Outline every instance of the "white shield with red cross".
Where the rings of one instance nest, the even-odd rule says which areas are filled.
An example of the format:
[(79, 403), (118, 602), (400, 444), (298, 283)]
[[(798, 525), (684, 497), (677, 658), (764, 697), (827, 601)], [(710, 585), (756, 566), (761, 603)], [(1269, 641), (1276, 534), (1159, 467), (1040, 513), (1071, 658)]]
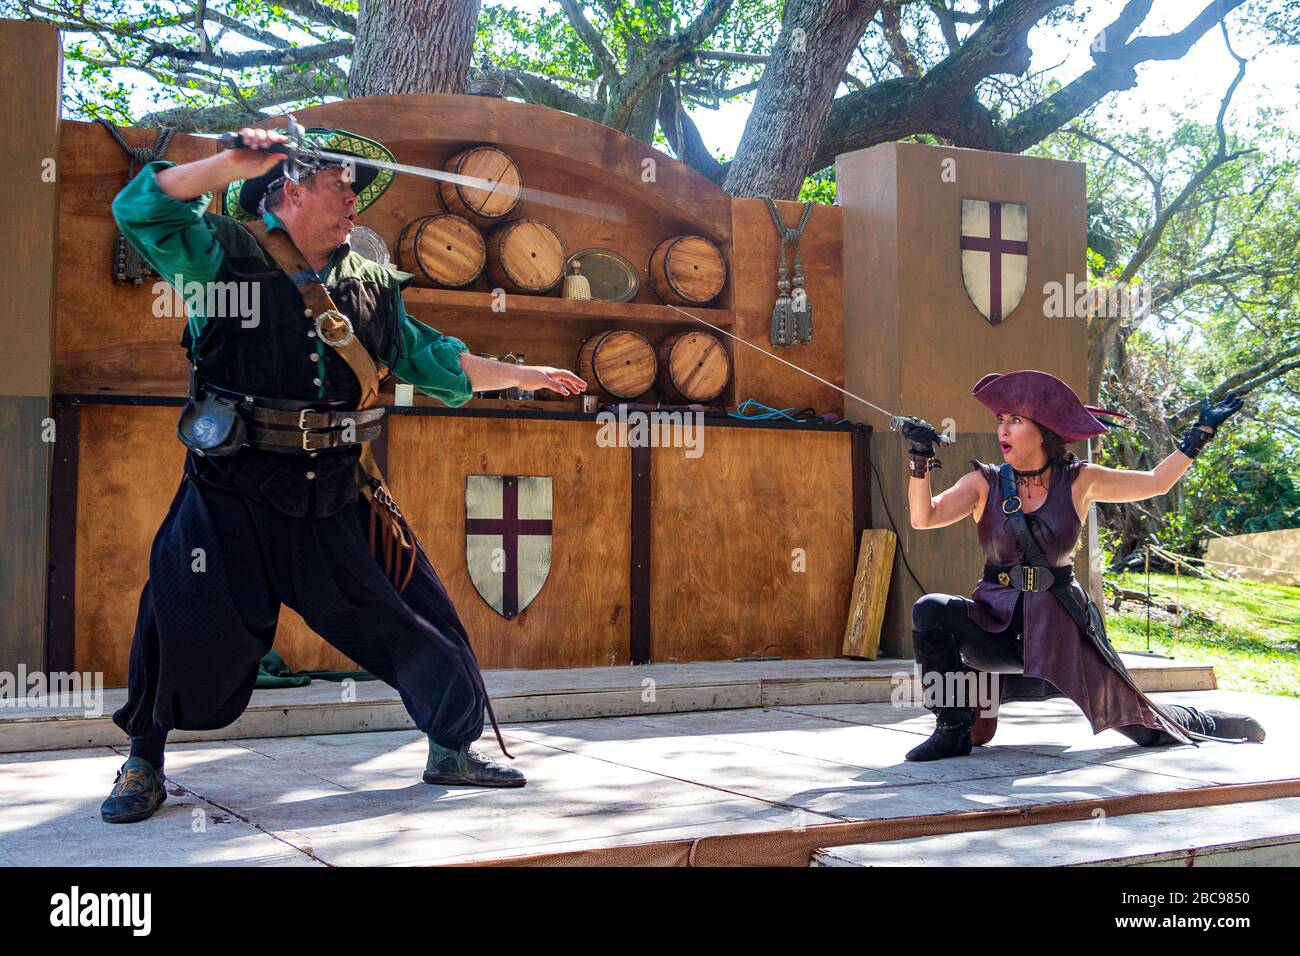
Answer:
[(962, 199), (960, 244), (962, 277), (969, 297), (990, 323), (996, 325), (1011, 313), (1021, 301), (1026, 287), (1028, 271), (1028, 247), (1027, 208), (1024, 204), (972, 199)]
[(486, 603), (506, 619), (511, 619), (528, 606), (540, 591), (548, 575), (552, 554), (552, 481), (550, 477), (520, 476), (469, 475), (466, 479), (466, 562), (472, 582)]

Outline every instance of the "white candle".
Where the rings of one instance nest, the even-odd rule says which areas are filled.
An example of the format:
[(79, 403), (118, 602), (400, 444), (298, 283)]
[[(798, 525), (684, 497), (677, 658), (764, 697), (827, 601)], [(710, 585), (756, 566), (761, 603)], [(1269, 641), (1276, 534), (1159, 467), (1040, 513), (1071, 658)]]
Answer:
[(414, 385), (406, 383), (396, 383), (394, 393), (394, 406), (412, 406), (414, 401)]

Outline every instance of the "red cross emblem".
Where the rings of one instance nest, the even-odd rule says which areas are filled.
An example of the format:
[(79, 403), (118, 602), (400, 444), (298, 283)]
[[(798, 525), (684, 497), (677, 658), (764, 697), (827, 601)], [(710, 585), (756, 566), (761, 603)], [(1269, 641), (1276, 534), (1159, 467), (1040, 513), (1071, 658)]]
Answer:
[(1013, 312), (1023, 297), (1028, 276), (1028, 248), (1027, 207), (1022, 204), (986, 200), (962, 199), (960, 250), (963, 281), (971, 300), (990, 323), (996, 325)]
[(527, 607), (540, 591), (548, 575), (552, 552), (552, 481), (551, 477), (472, 475), (466, 477), (466, 558), (468, 571), (475, 588), (486, 603), (508, 620)]

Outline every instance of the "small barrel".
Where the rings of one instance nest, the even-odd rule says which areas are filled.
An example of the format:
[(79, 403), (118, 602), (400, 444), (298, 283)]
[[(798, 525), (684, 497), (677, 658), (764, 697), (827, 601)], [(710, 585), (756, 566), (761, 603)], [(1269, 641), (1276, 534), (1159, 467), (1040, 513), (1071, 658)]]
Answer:
[(710, 402), (723, 392), (730, 378), (732, 366), (724, 345), (714, 336), (707, 333), (692, 330), (669, 333), (656, 348), (657, 364), (656, 390), (660, 398), (676, 404), (703, 403)]
[(474, 282), (483, 271), (486, 261), (486, 243), (481, 233), (467, 219), (451, 214), (438, 214), (420, 218), (407, 224), (399, 236), (397, 246), (398, 269), (412, 273), (416, 286), (460, 288)]
[(650, 287), (662, 302), (679, 305), (701, 305), (714, 299), (722, 290), (726, 277), (725, 261), (719, 248), (713, 243), (701, 236), (689, 235), (668, 238), (655, 247), (650, 257), (647, 270)]
[(657, 362), (654, 349), (646, 339), (636, 332), (625, 330), (611, 330), (590, 335), (581, 345), (577, 360), (577, 374), (587, 382), (590, 390), (615, 399), (631, 400), (647, 392), (655, 382)]
[(518, 168), (510, 157), (499, 149), (488, 146), (476, 146), (453, 155), (444, 165), (445, 171), (482, 181), (478, 183), (441, 181), (439, 185), (440, 197), (447, 212), (461, 216), (482, 227), (489, 227), (499, 224), (512, 212), (519, 201), (522, 182)]
[(496, 287), (504, 288), (508, 293), (541, 294), (554, 289), (562, 280), (567, 256), (563, 242), (553, 228), (539, 219), (522, 218), (496, 226), (487, 236), (486, 265), (487, 274)]

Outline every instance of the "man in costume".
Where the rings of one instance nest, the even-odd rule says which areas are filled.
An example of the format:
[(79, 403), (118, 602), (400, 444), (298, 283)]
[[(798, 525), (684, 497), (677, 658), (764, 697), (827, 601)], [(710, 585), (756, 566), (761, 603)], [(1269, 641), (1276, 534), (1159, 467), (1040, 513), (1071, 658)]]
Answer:
[[(926, 707), (937, 717), (934, 734), (905, 755), (908, 761), (924, 761), (964, 755), (993, 736), (999, 702), (1066, 695), (1079, 705), (1096, 733), (1114, 728), (1142, 747), (1206, 739), (1263, 741), (1264, 729), (1251, 717), (1152, 702), (1138, 687), (1106, 637), (1100, 612), (1074, 578), (1072, 562), (1090, 503), (1139, 501), (1167, 492), (1184, 474), (1202, 447), (1243, 402), (1232, 393), (1216, 405), (1203, 398), (1198, 422), (1185, 433), (1178, 448), (1150, 472), (1111, 469), (1080, 461), (1064, 451), (1064, 443), (1102, 435), (1119, 413), (1084, 405), (1066, 383), (1045, 372), (1030, 370), (984, 376), (971, 393), (996, 416), (1003, 466), (971, 461), (972, 469), (943, 493), (932, 497), (929, 472), (940, 465), (933, 452), (938, 435), (927, 421), (905, 418), (902, 432), (910, 444), (909, 510), (914, 529), (940, 528), (973, 515), (986, 562), (983, 578), (970, 598), (940, 593), (925, 594), (913, 608), (913, 650), (921, 670)], [(980, 695), (987, 684), (979, 672), (1000, 675), (998, 693)]]
[[(188, 323), (181, 338), (191, 362), (190, 399), (177, 430), (188, 449), (182, 481), (152, 545), (149, 578), (142, 591), (130, 658), (128, 699), (112, 718), (131, 738), (131, 751), (100, 811), (107, 822), (144, 820), (164, 801), (163, 748), (170, 729), (215, 729), (232, 723), (249, 703), (261, 658), (271, 649), (281, 604), (292, 606), (322, 638), (397, 691), (430, 745), (424, 780), (433, 784), (523, 787), (524, 774), (488, 758), (475, 745), (491, 708), (468, 636), (442, 583), (386, 488), (368, 443), (380, 433), (382, 409), (373, 407), (379, 384), (392, 373), (451, 407), (463, 406), (477, 390), (549, 388), (565, 395), (585, 390), (585, 382), (568, 370), (497, 362), (470, 355), (464, 343), (413, 320), (404, 310), (400, 291), (412, 276), (365, 260), (346, 241), (357, 216), (382, 196), (394, 173), (362, 164), (327, 163), (309, 153), (274, 152), (289, 140), (279, 131), (241, 129), (237, 147), (185, 165), (152, 162), (123, 189), (112, 205), (121, 231), (156, 271), (187, 296)], [(344, 130), (313, 129), (304, 134), (319, 149), (393, 162), (384, 146)], [(196, 288), (240, 290), (224, 299), (257, 306), (234, 317), (189, 293)], [(205, 212), (216, 189), (225, 189), (225, 216)]]

